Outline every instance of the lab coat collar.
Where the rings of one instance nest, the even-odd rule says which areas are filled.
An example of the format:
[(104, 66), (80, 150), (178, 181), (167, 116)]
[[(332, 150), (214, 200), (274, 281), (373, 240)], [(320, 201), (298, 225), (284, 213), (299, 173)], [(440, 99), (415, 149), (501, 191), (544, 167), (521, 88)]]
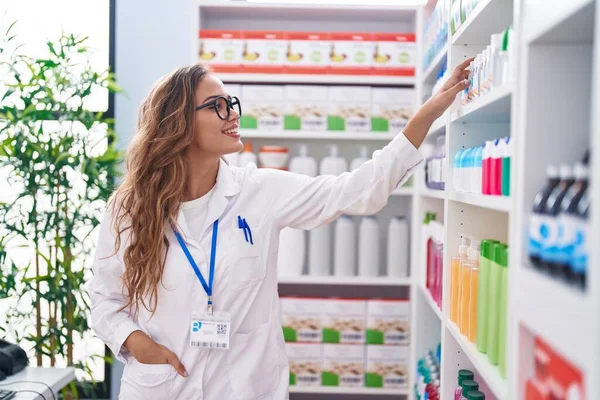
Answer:
[[(220, 218), (227, 206), (230, 197), (237, 195), (241, 190), (242, 186), (237, 180), (229, 166), (223, 159), (220, 159), (216, 183), (213, 193), (209, 201), (208, 206), (207, 216), (202, 228), (202, 232), (212, 225), (216, 219)], [(189, 230), (182, 210), (180, 210), (177, 219), (177, 223), (181, 231), (185, 242), (189, 244), (197, 244), (196, 240), (190, 237)]]

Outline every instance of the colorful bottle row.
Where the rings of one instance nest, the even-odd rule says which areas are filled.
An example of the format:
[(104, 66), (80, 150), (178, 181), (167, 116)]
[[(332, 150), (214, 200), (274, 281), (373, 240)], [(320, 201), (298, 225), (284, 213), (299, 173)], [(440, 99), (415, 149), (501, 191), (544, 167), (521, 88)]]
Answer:
[(508, 28), (500, 34), (491, 35), (491, 44), (471, 62), (469, 69), (470, 72), (469, 77), (470, 83), (469, 87), (464, 90), (461, 100), (461, 105), (465, 105), (480, 97), (484, 96), (494, 91), (495, 88), (504, 86), (511, 81), (511, 72), (512, 68), (511, 63), (515, 59), (513, 53), (514, 46), (512, 46), (514, 34), (513, 28)]
[(577, 163), (573, 169), (567, 165), (561, 165), (559, 170), (553, 166), (547, 166), (547, 184), (535, 197), (530, 221), (529, 244), (529, 258), (534, 266), (581, 287), (585, 287), (590, 247), (588, 222), (590, 203), (590, 193), (588, 189), (589, 172), (587, 166), (583, 163)]
[(430, 14), (425, 21), (424, 26), (424, 40), (423, 69), (426, 70), (440, 52), (447, 42), (449, 19), (448, 21), (449, 11), (449, 0), (438, 0)]
[(453, 395), (453, 400), (485, 400), (485, 394), (479, 390), (479, 386), (478, 382), (474, 380), (474, 373), (471, 371), (466, 369), (462, 369), (458, 371), (458, 384)]
[(440, 391), (441, 361), (441, 344), (438, 344), (435, 352), (431, 350), (426, 352), (418, 361), (417, 366), (417, 371), (414, 392), (416, 400), (440, 400), (441, 396)]
[(423, 231), (426, 244), (426, 286), (435, 302), (441, 310), (442, 308), (442, 295), (443, 273), (443, 249), (444, 245), (443, 240), (443, 225), (436, 221), (436, 213), (427, 212), (425, 217)]
[(513, 152), (512, 141), (511, 137), (506, 137), (498, 139), (486, 141), (484, 146), (482, 146), (460, 150), (455, 154), (453, 173), (455, 191), (464, 193), (503, 196), (510, 196), (510, 188), (511, 162)]
[(456, 325), (462, 334), (467, 337), (469, 341), (476, 344), (479, 351), (487, 355), (489, 362), (493, 365), (498, 365), (501, 377), (506, 377), (506, 344), (508, 277), (508, 246), (495, 240), (480, 240), (463, 236), (459, 248), (459, 254), (452, 258), (451, 269), (450, 318)]

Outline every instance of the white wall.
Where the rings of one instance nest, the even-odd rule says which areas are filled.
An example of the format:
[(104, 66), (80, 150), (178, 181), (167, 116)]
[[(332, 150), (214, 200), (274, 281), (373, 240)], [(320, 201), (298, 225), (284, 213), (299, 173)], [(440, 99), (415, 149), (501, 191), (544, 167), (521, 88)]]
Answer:
[[(115, 106), (116, 129), (119, 139), (119, 147), (126, 149), (136, 129), (138, 107), (149, 92), (153, 83), (161, 76), (180, 66), (188, 64), (191, 44), (196, 37), (191, 35), (190, 22), (190, 0), (116, 0), (116, 41), (115, 70), (119, 84), (125, 92), (116, 96)], [(111, 399), (117, 399), (122, 371), (122, 365), (117, 361), (112, 374)]]

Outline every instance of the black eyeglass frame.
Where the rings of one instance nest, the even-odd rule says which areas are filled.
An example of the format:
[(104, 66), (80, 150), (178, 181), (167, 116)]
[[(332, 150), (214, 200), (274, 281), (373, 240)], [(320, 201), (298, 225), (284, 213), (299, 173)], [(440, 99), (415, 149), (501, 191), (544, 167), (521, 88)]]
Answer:
[[(195, 107), (195, 111), (197, 111), (209, 107), (213, 107), (218, 117), (222, 120), (229, 120), (231, 113), (231, 111), (236, 104), (237, 106), (237, 110), (240, 117), (242, 113), (241, 103), (238, 97), (234, 96), (227, 98), (223, 96), (218, 96), (212, 100), (199, 106)], [(217, 102), (221, 99), (225, 100), (227, 105), (227, 114), (225, 118), (220, 115), (219, 111), (216, 106)]]

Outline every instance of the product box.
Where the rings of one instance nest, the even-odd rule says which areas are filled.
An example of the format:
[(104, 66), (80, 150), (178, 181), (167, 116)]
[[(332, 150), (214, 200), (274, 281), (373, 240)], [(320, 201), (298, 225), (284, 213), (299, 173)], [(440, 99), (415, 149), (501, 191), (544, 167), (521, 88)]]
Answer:
[(287, 36), (288, 42), (286, 56), (286, 65), (285, 72), (288, 73), (302, 74), (321, 73), (329, 69), (330, 62), (329, 57), (331, 50), (330, 33), (287, 32)]
[(240, 127), (243, 129), (258, 129), (267, 131), (272, 130), (283, 130), (283, 113), (284, 87), (276, 85), (242, 85), (242, 97), (244, 102), (242, 116), (240, 120)]
[(296, 298), (292, 297), (281, 297), (280, 302), (282, 317), (282, 323), (284, 338), (286, 342), (311, 342), (322, 343), (322, 325), (323, 299)]
[(410, 302), (407, 300), (367, 300), (367, 325), (366, 340), (367, 344), (384, 345), (407, 345), (409, 342), (409, 324)]
[(329, 101), (328, 126), (328, 130), (333, 131), (367, 132), (371, 130), (371, 121), (370, 117), (371, 101), (371, 87), (349, 86), (333, 86), (329, 88), (329, 93), (328, 97)]
[(307, 386), (321, 386), (322, 345), (310, 343), (286, 343), (286, 351), (288, 359), (290, 374), (290, 385)]
[(285, 104), (284, 129), (289, 130), (323, 131), (327, 129), (328, 95), (328, 88), (324, 86), (296, 85), (287, 85), (285, 88)]
[(198, 55), (200, 63), (210, 64), (215, 72), (240, 72), (240, 67), (242, 63), (242, 56), (244, 45), (241, 31), (225, 30), (200, 30), (199, 35), (199, 48)]
[(287, 42), (285, 33), (276, 31), (246, 31), (243, 33), (244, 45), (242, 54), (243, 72), (258, 73), (281, 73), (286, 62)]
[(376, 88), (372, 88), (371, 113), (371, 123), (372, 131), (377, 132), (388, 132), (399, 133), (413, 115), (416, 97), (414, 89)]
[(373, 58), (375, 46), (372, 34), (362, 33), (331, 33), (331, 44), (330, 61), (332, 74), (339, 73), (357, 75), (364, 75), (369, 74), (373, 63)]
[(366, 348), (366, 371), (365, 386), (376, 388), (404, 388), (408, 386), (409, 376), (409, 347), (405, 346), (388, 346), (368, 345)]
[(323, 351), (322, 374), (322, 386), (328, 386), (351, 387), (364, 387), (365, 373), (364, 369), (365, 363), (365, 346), (359, 345), (323, 344)]
[(366, 300), (334, 299), (323, 300), (323, 343), (330, 343), (355, 344), (364, 344), (366, 336)]
[(414, 76), (415, 74), (417, 52), (416, 47), (415, 34), (409, 33), (379, 33), (373, 35), (374, 39), (373, 74), (380, 75)]

